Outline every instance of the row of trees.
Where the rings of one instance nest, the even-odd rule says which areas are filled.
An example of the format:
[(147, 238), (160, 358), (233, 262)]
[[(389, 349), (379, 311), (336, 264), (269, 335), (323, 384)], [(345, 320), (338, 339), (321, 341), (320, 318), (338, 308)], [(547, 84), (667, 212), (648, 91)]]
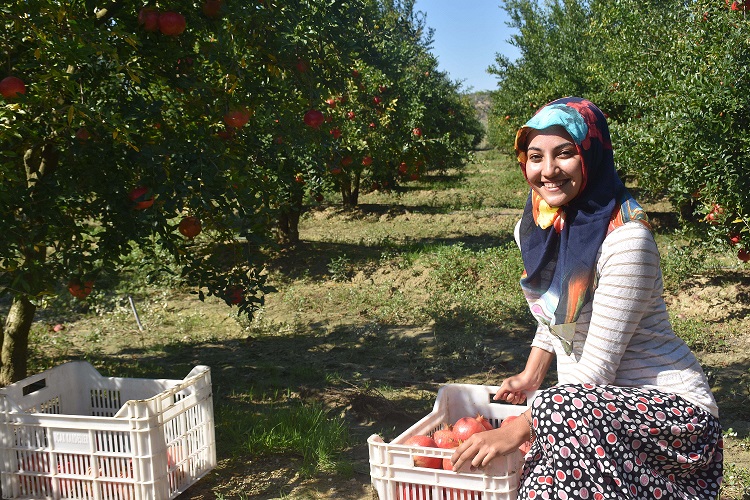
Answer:
[(649, 194), (666, 195), (683, 216), (683, 222), (711, 241), (727, 241), (740, 247), (739, 257), (746, 261), (750, 256), (745, 248), (750, 248), (750, 176), (746, 175), (750, 159), (750, 78), (749, 3), (720, 0), (695, 0), (673, 3), (637, 0), (597, 1), (549, 0), (543, 5), (527, 0), (506, 0), (505, 7), (517, 32), (512, 41), (522, 53), (518, 61), (499, 56), (490, 71), (499, 76), (498, 90), (493, 93), (494, 112), (489, 128), (489, 141), (498, 148), (512, 148), (513, 133), (538, 107), (560, 96), (577, 95), (593, 100), (609, 117), (619, 170)]
[(85, 299), (102, 273), (120, 269), (135, 247), (154, 259), (164, 251), (181, 267), (181, 276), (201, 297), (215, 295), (251, 315), (268, 291), (257, 250), (270, 242), (296, 243), (298, 218), (306, 202), (337, 192), (343, 205), (354, 206), (362, 189), (392, 189), (435, 168), (460, 167), (482, 132), (471, 107), (429, 54), (430, 36), (412, 0), (173, 1), (11, 0), (0, 9), (0, 205), (4, 214), (0, 219), (0, 295), (9, 308), (0, 335), (0, 385), (25, 377), (28, 336), (37, 308), (65, 282), (72, 295)]

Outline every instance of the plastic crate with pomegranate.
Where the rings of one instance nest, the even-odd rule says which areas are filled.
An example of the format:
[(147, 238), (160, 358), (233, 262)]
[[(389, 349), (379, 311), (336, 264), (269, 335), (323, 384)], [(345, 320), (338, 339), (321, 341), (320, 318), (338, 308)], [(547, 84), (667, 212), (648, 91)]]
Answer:
[[(449, 458), (454, 450), (410, 445), (405, 442), (414, 435), (432, 435), (446, 424), (453, 424), (461, 417), (483, 415), (495, 429), (508, 417), (519, 415), (529, 407), (522, 405), (512, 405), (493, 402), (492, 397), (500, 387), (463, 384), (447, 384), (440, 388), (432, 411), (388, 444), (379, 435), (373, 434), (368, 439), (371, 482), (380, 500), (516, 500), (519, 483), (519, 476), (524, 461), (523, 454), (519, 451), (495, 459), (484, 470), (454, 472), (449, 470), (415, 466), (415, 457)], [(534, 395), (529, 395), (530, 403)]]
[(103, 377), (89, 362), (77, 361), (63, 364), (0, 389), (0, 491), (3, 499), (21, 499), (162, 500), (175, 498), (216, 466), (216, 448), (210, 370), (207, 366), (195, 366), (183, 380)]

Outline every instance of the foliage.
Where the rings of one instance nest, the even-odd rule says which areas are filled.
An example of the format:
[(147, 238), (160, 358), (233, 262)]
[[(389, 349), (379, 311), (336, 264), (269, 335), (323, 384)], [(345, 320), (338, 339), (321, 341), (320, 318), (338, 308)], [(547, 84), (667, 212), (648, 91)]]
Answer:
[(750, 89), (747, 2), (703, 0), (674, 4), (639, 0), (597, 1), (551, 0), (540, 6), (527, 0), (507, 0), (504, 5), (517, 32), (510, 41), (520, 49), (521, 57), (514, 62), (500, 55), (490, 71), (498, 76), (498, 89), (493, 94), (493, 113), (490, 118), (489, 139), (499, 149), (511, 151), (515, 132), (537, 108), (556, 98), (575, 94), (593, 100), (609, 117), (619, 171), (646, 194), (666, 197), (680, 213), (681, 221), (703, 239), (726, 245), (732, 236), (742, 260), (750, 258), (745, 243), (750, 235), (750, 182), (744, 171), (750, 159), (750, 140), (745, 133), (750, 119)]
[[(267, 287), (263, 256), (277, 243), (296, 243), (304, 196), (319, 198), (326, 189), (337, 189), (345, 205), (355, 205), (363, 177), (392, 188), (431, 168), (460, 167), (481, 133), (468, 103), (458, 94), (459, 87), (436, 70), (436, 61), (427, 51), (429, 40), (411, 1), (355, 0), (344, 2), (304, 0), (290, 4), (273, 0), (250, 2), (195, 1), (177, 5), (158, 1), (117, 0), (104, 7), (90, 1), (14, 0), (0, 8), (0, 40), (4, 51), (1, 77), (19, 78), (26, 85), (24, 94), (9, 93), (0, 100), (0, 201), (5, 215), (0, 221), (5, 244), (0, 246), (0, 293), (13, 301), (2, 341), (5, 347), (0, 365), (0, 383), (24, 376), (29, 323), (37, 308), (66, 284), (81, 301), (107, 277), (121, 272), (131, 264), (124, 259), (136, 246), (155, 263), (145, 265), (158, 271), (173, 272), (202, 299), (215, 295), (249, 316), (263, 304)], [(185, 24), (170, 29), (161, 21), (177, 9)], [(189, 217), (194, 221), (189, 233), (178, 225)], [(323, 121), (302, 119), (312, 109)], [(398, 169), (407, 162), (406, 174)]]

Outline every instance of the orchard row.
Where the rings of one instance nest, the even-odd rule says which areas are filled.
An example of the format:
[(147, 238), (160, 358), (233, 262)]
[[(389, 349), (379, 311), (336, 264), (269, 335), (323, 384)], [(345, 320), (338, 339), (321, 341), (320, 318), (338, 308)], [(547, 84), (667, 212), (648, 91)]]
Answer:
[[(450, 81), (429, 52), (430, 36), (412, 2), (303, 0), (292, 5), (274, 0), (251, 2), (212, 0), (188, 2), (124, 0), (92, 12), (81, 2), (66, 4), (52, 0), (39, 0), (31, 10), (23, 1), (13, 1), (0, 12), (0, 33), (6, 55), (0, 80), (0, 203), (7, 208), (0, 230), (7, 242), (0, 250), (0, 289), (14, 298), (13, 307), (27, 317), (64, 283), (77, 298), (92, 293), (101, 274), (116, 272), (136, 247), (161, 268), (159, 253), (166, 252), (201, 299), (215, 294), (248, 315), (261, 305), (267, 289), (262, 272), (264, 249), (275, 243), (296, 244), (299, 216), (306, 205), (327, 200), (352, 207), (363, 190), (393, 190), (434, 170), (461, 168), (482, 130), (458, 83)], [(24, 369), (18, 361), (1, 360), (0, 379), (15, 378)], [(28, 327), (6, 328), (5, 337), (17, 335), (14, 345), (25, 347)], [(228, 258), (212, 258), (217, 248), (232, 248)]]

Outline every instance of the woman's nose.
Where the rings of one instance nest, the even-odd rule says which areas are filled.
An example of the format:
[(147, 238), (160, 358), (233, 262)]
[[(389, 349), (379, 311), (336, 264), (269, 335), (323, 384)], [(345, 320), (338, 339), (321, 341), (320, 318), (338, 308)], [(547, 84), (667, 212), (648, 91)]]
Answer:
[(559, 168), (557, 164), (556, 158), (553, 156), (547, 156), (543, 159), (541, 172), (543, 176), (547, 177), (552, 176), (558, 172)]

